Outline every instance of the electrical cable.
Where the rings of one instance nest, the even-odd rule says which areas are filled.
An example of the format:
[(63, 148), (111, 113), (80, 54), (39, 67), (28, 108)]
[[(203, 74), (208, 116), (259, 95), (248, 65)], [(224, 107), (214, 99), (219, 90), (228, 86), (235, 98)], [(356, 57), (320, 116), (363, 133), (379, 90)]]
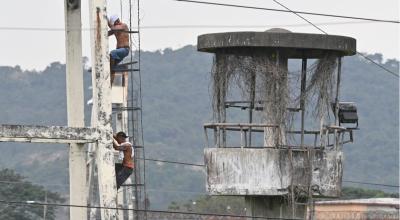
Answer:
[[(47, 184), (30, 182), (14, 181), (10, 181), (0, 180), (0, 184), (15, 184), (13, 185), (20, 184), (22, 185), (27, 184), (36, 185), (40, 187), (60, 186), (63, 188), (68, 188), (69, 190), (69, 184)], [(201, 195), (205, 195), (205, 192), (199, 191), (192, 191), (172, 190), (154, 189), (147, 189), (148, 191), (155, 192), (177, 193), (180, 194), (190, 194)]]
[(148, 158), (144, 159), (145, 158), (139, 158), (139, 159), (147, 161), (160, 162), (164, 163), (177, 164), (181, 165), (194, 166), (204, 167), (206, 165), (202, 164), (197, 164), (184, 162), (172, 161), (157, 159), (152, 159)]
[[(145, 160), (149, 161), (160, 162), (173, 164), (177, 164), (189, 166), (196, 166), (203, 167), (206, 165), (202, 164), (196, 164), (184, 162), (170, 161), (166, 160), (152, 159), (149, 159), (149, 158)], [(383, 184), (375, 183), (365, 182), (349, 180), (344, 180), (341, 182), (354, 183), (369, 185), (374, 185), (379, 186), (390, 187), (399, 188), (400, 186), (398, 185)]]
[[(287, 24), (265, 25), (222, 25), (224, 24), (216, 25), (210, 25), (206, 24), (202, 25), (153, 25), (141, 26), (141, 29), (185, 29), (190, 28), (194, 29), (213, 28), (264, 28), (280, 26), (291, 27), (304, 27), (310, 24)], [(0, 26), (0, 30), (5, 31), (65, 31), (65, 28), (49, 27), (26, 27), (4, 26)], [(359, 24), (367, 24), (372, 23), (367, 21), (354, 21), (350, 22), (327, 22), (316, 23), (314, 24), (322, 26), (335, 25)], [(72, 28), (71, 30), (91, 31), (91, 28)], [(133, 31), (136, 33), (138, 31)]]
[[(156, 159), (148, 158), (144, 159), (145, 158), (139, 158), (137, 159), (142, 160), (154, 162), (158, 162), (172, 164), (176, 164), (181, 165), (188, 166), (205, 167), (205, 164), (199, 164), (184, 162), (175, 161)], [(388, 187), (399, 188), (400, 186), (400, 185), (385, 184), (366, 182), (362, 181), (348, 180), (343, 180), (342, 182), (352, 183), (368, 185), (372, 185), (379, 186)], [(30, 183), (28, 182), (22, 182), (4, 181), (0, 181), (0, 183)], [(64, 185), (62, 184), (46, 184), (46, 186), (57, 185)], [(39, 183), (33, 183), (36, 184), (41, 184)]]
[(261, 10), (274, 11), (279, 12), (292, 13), (294, 12), (298, 14), (302, 14), (318, 16), (331, 17), (348, 19), (361, 20), (379, 22), (392, 23), (396, 23), (396, 24), (400, 23), (400, 21), (394, 20), (377, 19), (373, 18), (356, 17), (352, 16), (347, 16), (330, 14), (318, 13), (311, 12), (297, 11), (285, 10), (269, 8), (258, 7), (241, 5), (227, 4), (223, 3), (209, 2), (198, 1), (190, 0), (173, 0), (175, 1), (192, 3), (203, 4), (219, 6), (223, 6), (241, 8), (252, 9)]
[[(369, 18), (354, 17), (346, 16), (335, 15), (316, 13), (298, 11), (294, 11), (290, 9), (284, 5), (279, 2), (274, 0), (274, 2), (275, 2), (285, 8), (286, 10), (275, 9), (265, 8), (256, 7), (240, 5), (235, 5), (219, 3), (211, 2), (194, 1), (190, 0), (173, 0), (176, 1), (203, 4), (222, 6), (234, 7), (252, 9), (265, 10), (283, 12), (289, 12), (293, 13), (322, 32), (327, 35), (329, 34), (299, 14), (317, 15), (322, 16), (334, 17), (345, 18), (361, 20), (373, 21), (382, 22), (396, 23), (400, 23), (400, 21), (389, 20), (385, 20)], [(360, 54), (357, 50), (357, 54), (362, 57), (376, 65), (390, 74), (398, 78), (400, 76), (382, 65), (369, 58), (361, 53)]]
[(148, 212), (158, 213), (175, 214), (195, 215), (202, 216), (214, 216), (223, 217), (244, 218), (263, 219), (290, 220), (298, 220), (300, 219), (290, 218), (274, 218), (258, 216), (237, 215), (229, 214), (206, 213), (196, 212), (169, 211), (161, 210), (154, 210), (136, 209), (120, 207), (116, 207), (94, 206), (77, 205), (69, 204), (47, 203), (42, 202), (30, 201), (21, 202), (23, 201), (12, 201), (0, 200), (0, 203), (9, 204), (11, 204), (23, 206), (29, 205), (30, 206), (45, 206), (66, 207), (83, 208), (104, 209), (121, 210), (125, 211)]
[(328, 35), (328, 33), (323, 30), (308, 20), (302, 16), (297, 12), (295, 12), (290, 9), (284, 5), (279, 2), (275, 0), (273, 0), (273, 1), (289, 11), (295, 14), (302, 19), (308, 23), (313, 26), (317, 29), (324, 33), (324, 34)]
[[(294, 14), (302, 19), (319, 30), (323, 33), (327, 35), (329, 35), (328, 33), (320, 28), (316, 25), (314, 24), (310, 21), (299, 14), (299, 13), (292, 10), (284, 5), (278, 1), (277, 0), (273, 0), (273, 1), (289, 11), (290, 11)], [(387, 72), (398, 78), (399, 78), (399, 75), (390, 70), (376, 62), (368, 57), (357, 51), (356, 52), (356, 53), (364, 58), (369, 61), (381, 68)]]
[(342, 182), (353, 183), (359, 184), (372, 185), (381, 186), (390, 187), (399, 188), (400, 186), (398, 185), (394, 185), (384, 184), (374, 183), (364, 182), (349, 180), (345, 180)]

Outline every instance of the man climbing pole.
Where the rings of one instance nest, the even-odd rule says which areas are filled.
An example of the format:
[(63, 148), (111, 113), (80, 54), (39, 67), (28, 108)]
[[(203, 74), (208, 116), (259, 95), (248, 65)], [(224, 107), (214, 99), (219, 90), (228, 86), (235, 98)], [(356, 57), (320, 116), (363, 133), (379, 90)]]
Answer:
[(121, 185), (125, 182), (132, 173), (133, 171), (134, 165), (133, 160), (134, 152), (133, 145), (125, 140), (128, 136), (122, 131), (113, 136), (114, 141), (113, 144), (114, 149), (120, 151), (119, 159), (122, 160), (122, 164), (115, 164), (116, 180), (117, 185), (117, 189), (119, 189)]
[(115, 74), (115, 69), (116, 65), (122, 61), (128, 55), (130, 51), (129, 42), (129, 30), (128, 26), (124, 23), (121, 22), (118, 16), (119, 15), (113, 15), (109, 18), (108, 25), (110, 29), (108, 32), (108, 36), (114, 35), (116, 38), (117, 42), (116, 49), (112, 50), (110, 53), (110, 58), (111, 80), (111, 84), (112, 86), (114, 80)]

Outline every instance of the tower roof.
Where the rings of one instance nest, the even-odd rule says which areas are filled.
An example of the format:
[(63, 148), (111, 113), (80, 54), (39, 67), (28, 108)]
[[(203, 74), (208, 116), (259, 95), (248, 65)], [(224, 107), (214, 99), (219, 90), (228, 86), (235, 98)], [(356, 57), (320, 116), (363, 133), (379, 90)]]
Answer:
[(285, 29), (275, 28), (262, 32), (231, 32), (206, 34), (198, 36), (198, 50), (203, 52), (218, 53), (216, 52), (235, 53), (253, 53), (257, 51), (264, 52), (280, 50), (282, 55), (288, 58), (318, 58), (323, 56), (329, 51), (335, 52), (340, 56), (345, 56), (354, 55), (356, 52), (356, 40), (350, 37), (342, 36), (320, 34), (298, 33), (291, 32)]

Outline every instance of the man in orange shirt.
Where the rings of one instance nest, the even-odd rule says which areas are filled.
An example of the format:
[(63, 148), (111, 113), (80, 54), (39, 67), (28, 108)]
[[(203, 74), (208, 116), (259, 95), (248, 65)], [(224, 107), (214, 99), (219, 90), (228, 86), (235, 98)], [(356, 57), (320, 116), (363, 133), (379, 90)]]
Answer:
[(113, 83), (115, 75), (115, 71), (113, 70), (117, 64), (118, 64), (128, 55), (130, 51), (129, 40), (129, 32), (128, 34), (129, 29), (127, 25), (127, 24), (121, 22), (118, 15), (112, 15), (109, 19), (108, 25), (110, 29), (108, 32), (108, 36), (114, 35), (116, 38), (117, 42), (116, 49), (112, 50), (110, 53), (110, 57), (111, 79), (111, 86)]
[(122, 184), (127, 180), (132, 173), (133, 172), (134, 164), (133, 160), (134, 152), (132, 144), (126, 141), (126, 140), (128, 136), (122, 131), (113, 136), (114, 140), (113, 145), (114, 149), (120, 151), (120, 159), (122, 159), (122, 164), (115, 164), (116, 179), (117, 185), (117, 189), (119, 189)]

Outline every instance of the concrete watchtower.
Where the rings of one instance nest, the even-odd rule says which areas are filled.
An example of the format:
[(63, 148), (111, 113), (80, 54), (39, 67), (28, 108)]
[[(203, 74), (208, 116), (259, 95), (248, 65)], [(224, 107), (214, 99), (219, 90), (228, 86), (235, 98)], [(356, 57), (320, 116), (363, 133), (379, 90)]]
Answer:
[[(198, 51), (215, 53), (214, 64), (211, 74), (214, 118), (214, 122), (205, 124), (204, 128), (208, 146), (210, 133), (213, 133), (213, 145), (205, 150), (205, 161), (207, 168), (207, 190), (212, 195), (245, 196), (247, 212), (250, 216), (301, 218), (306, 217), (307, 203), (311, 197), (339, 197), (341, 189), (343, 152), (342, 145), (353, 141), (353, 128), (344, 127), (342, 123), (353, 123), (358, 125), (357, 110), (353, 103), (339, 103), (341, 64), (342, 57), (356, 54), (356, 40), (350, 37), (315, 34), (293, 33), (283, 29), (272, 29), (265, 32), (237, 32), (206, 34), (198, 37)], [(288, 72), (288, 61), (301, 63), (298, 73)], [(236, 113), (229, 113), (234, 107), (246, 111), (245, 118)], [(232, 116), (242, 121), (228, 122)], [(314, 65), (306, 65), (313, 58)]]

